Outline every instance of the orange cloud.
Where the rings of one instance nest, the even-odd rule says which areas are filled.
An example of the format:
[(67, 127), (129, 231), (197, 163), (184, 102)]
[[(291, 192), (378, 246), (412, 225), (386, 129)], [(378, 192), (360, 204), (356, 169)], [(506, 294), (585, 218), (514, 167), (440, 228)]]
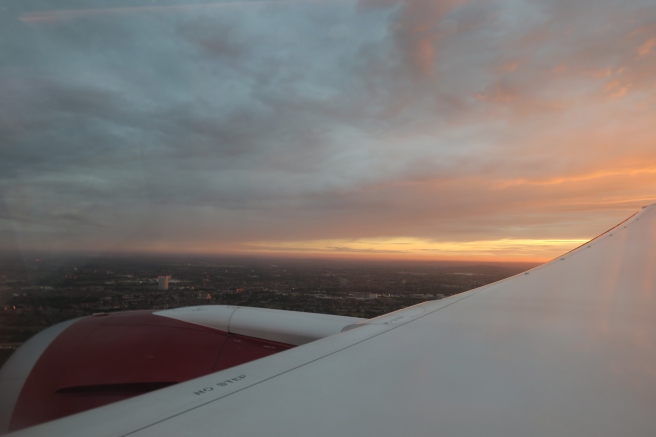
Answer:
[(598, 179), (616, 176), (633, 176), (643, 174), (656, 174), (656, 167), (645, 167), (647, 168), (608, 170), (601, 170), (592, 172), (587, 174), (583, 174), (566, 177), (559, 177), (539, 180), (522, 178), (510, 181), (508, 181), (495, 185), (496, 188), (504, 188), (513, 185), (554, 185)]
[(437, 44), (441, 35), (438, 26), (451, 10), (463, 2), (463, 0), (428, 1), (422, 0), (403, 0), (401, 14), (393, 29), (398, 43), (406, 59), (407, 65), (421, 76), (426, 77), (432, 76), (435, 72), (435, 65), (437, 61)]
[(653, 53), (655, 48), (656, 48), (656, 37), (654, 37), (648, 40), (638, 47), (637, 51), (640, 57), (645, 57)]
[(596, 70), (592, 72), (592, 76), (596, 78), (602, 78), (611, 76), (612, 72), (613, 71), (609, 68), (604, 68), (606, 69)]
[(605, 91), (612, 97), (618, 98), (626, 96), (630, 90), (633, 85), (629, 82), (625, 82), (616, 79), (611, 81), (607, 83), (605, 87)]

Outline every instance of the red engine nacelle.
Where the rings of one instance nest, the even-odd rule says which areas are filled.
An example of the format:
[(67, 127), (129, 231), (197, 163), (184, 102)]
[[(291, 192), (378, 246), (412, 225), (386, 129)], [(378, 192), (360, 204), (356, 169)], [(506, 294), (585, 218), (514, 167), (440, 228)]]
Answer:
[[(16, 352), (6, 366), (2, 398), (4, 414), (11, 417), (0, 418), (5, 424), (4, 428), (13, 431), (121, 400), (267, 356), (295, 346), (288, 344), (249, 337), (154, 314), (150, 311), (133, 311), (118, 313), (100, 314), (57, 325), (42, 332)], [(23, 378), (9, 376), (12, 372), (16, 374), (23, 373)], [(13, 408), (8, 408), (8, 403), (13, 403)], [(20, 380), (20, 384), (11, 382)]]

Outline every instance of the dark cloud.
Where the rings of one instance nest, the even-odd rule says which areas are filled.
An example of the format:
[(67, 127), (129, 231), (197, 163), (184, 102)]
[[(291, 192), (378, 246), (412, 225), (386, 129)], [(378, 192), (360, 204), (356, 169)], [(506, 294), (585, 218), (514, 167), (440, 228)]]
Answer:
[(210, 240), (227, 245), (250, 241), (309, 240), (388, 236), (462, 240), (513, 235), (536, 238), (537, 228), (550, 235), (585, 233), (585, 211), (608, 212), (611, 221), (650, 197), (655, 174), (646, 163), (654, 161), (653, 109), (656, 101), (653, 74), (656, 63), (656, 9), (648, 1), (590, 0), (509, 2), (396, 0), (392, 1), (245, 3), (239, 5), (167, 3), (49, 1), (8, 2), (0, 16), (0, 188), (2, 232), (13, 228), (21, 248), (47, 241), (47, 247), (190, 247)]

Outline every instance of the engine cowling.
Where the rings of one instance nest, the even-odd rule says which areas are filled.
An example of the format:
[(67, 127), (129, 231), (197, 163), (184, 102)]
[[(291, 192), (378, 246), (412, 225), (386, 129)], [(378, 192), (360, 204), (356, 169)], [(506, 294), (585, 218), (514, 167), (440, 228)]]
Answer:
[(58, 324), (43, 331), (21, 346), (0, 371), (0, 432), (13, 431), (135, 396), (261, 358), (338, 332), (361, 319), (347, 317), (253, 308), (222, 306), (201, 306), (162, 311), (135, 311), (98, 314)]

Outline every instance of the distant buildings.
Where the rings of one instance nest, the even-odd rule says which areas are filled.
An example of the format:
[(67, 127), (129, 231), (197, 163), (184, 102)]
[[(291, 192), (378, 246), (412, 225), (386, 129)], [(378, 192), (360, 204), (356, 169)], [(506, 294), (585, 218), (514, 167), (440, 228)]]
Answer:
[(170, 274), (166, 276), (158, 276), (157, 280), (158, 282), (158, 289), (161, 290), (168, 290), (169, 285), (169, 281), (171, 278)]
[(360, 292), (354, 292), (356, 293), (352, 293), (352, 296), (357, 299), (367, 300), (372, 299), (376, 299), (379, 295), (374, 293)]

